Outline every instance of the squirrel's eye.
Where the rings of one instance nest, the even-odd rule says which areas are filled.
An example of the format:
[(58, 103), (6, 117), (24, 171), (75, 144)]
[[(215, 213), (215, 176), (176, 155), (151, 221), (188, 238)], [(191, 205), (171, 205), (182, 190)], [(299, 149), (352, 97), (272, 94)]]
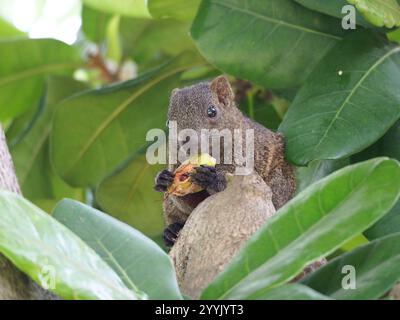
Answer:
[(207, 113), (208, 117), (212, 118), (216, 116), (217, 115), (217, 111), (215, 107), (213, 106), (209, 106), (207, 110)]

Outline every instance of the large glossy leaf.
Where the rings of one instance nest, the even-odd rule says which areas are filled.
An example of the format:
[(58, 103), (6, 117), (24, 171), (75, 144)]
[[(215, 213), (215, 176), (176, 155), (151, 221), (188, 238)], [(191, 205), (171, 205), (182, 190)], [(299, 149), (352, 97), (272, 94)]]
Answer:
[(73, 231), (100, 255), (119, 275), (127, 287), (135, 291), (139, 288), (147, 293), (150, 299), (182, 299), (181, 295), (179, 291), (172, 262), (168, 256), (159, 246), (139, 232), (125, 224), (99, 211), (75, 201), (69, 200), (63, 200), (56, 208), (54, 212), (54, 217)]
[(272, 289), (258, 296), (253, 297), (253, 299), (262, 300), (329, 300), (329, 297), (325, 296), (314, 290), (306, 286), (299, 284), (288, 284), (286, 285), (280, 286)]
[[(52, 77), (47, 81), (46, 96), (43, 105), (33, 124), (21, 140), (10, 148), (19, 181), (24, 195), (31, 200), (48, 198), (49, 199), (54, 198), (55, 194), (52, 183), (56, 178), (53, 179), (53, 173), (49, 162), (48, 143), (52, 122), (52, 118), (56, 104), (60, 101), (81, 90), (86, 88), (85, 84), (62, 77)], [(70, 193), (61, 195), (61, 197), (69, 196)]]
[[(345, 0), (323, 1), (319, 0), (294, 0), (307, 8), (341, 19), (346, 15), (341, 12), (344, 6), (348, 5), (348, 2)], [(364, 19), (362, 15), (358, 14), (356, 17), (356, 24), (367, 27), (371, 25)], [(339, 20), (338, 23), (342, 23)]]
[(48, 74), (70, 72), (81, 64), (80, 57), (76, 49), (56, 40), (46, 39), (17, 39), (13, 40), (4, 40), (0, 41), (0, 50), (1, 54), (0, 65), (0, 121), (20, 114), (32, 106), (37, 105), (43, 92), (44, 80), (44, 76)]
[[(331, 261), (326, 265), (317, 270), (301, 281), (301, 283), (312, 288), (321, 293), (329, 296), (335, 299), (342, 299), (351, 300), (360, 299), (364, 300), (377, 299), (390, 289), (400, 278), (400, 232), (374, 241), (368, 244), (358, 248)], [(355, 272), (356, 288), (349, 290), (343, 289), (342, 282), (347, 273), (342, 271), (344, 266), (350, 266), (354, 268)]]
[(280, 127), (280, 131), (284, 133), (287, 143), (286, 154), (289, 160), (299, 165), (305, 165), (316, 159), (336, 159), (348, 156), (361, 150), (374, 142), (388, 130), (400, 116), (400, 92), (397, 88), (400, 75), (400, 47), (388, 43), (385, 37), (369, 31), (358, 31), (345, 39), (331, 50), (318, 65), (298, 94), (288, 111)]
[(294, 277), (308, 264), (331, 253), (354, 236), (360, 233), (380, 218), (394, 205), (400, 194), (400, 166), (397, 161), (384, 158), (377, 158), (355, 165), (346, 167), (315, 183), (299, 194), (276, 213), (249, 241), (238, 253), (227, 268), (216, 278), (204, 292), (202, 297), (208, 299), (231, 299), (250, 298), (254, 295), (259, 295), (271, 288), (287, 281)]
[(196, 14), (198, 7), (200, 3), (200, 0), (148, 0), (147, 4), (150, 14), (155, 18), (172, 18), (183, 21), (192, 21)]
[(100, 183), (96, 193), (96, 201), (103, 210), (116, 218), (125, 222), (149, 236), (156, 236), (161, 234), (163, 229), (163, 222), (162, 207), (163, 195), (154, 191), (154, 180), (157, 173), (164, 167), (160, 165), (150, 165), (146, 160), (145, 155), (138, 155), (128, 161), (120, 168)]
[(347, 0), (347, 2), (355, 5), (359, 11), (363, 13), (366, 19), (373, 24), (379, 27), (385, 27), (392, 28), (396, 26), (400, 26), (400, 6), (397, 0)]
[(124, 16), (143, 17), (150, 17), (146, 4), (146, 0), (100, 0), (102, 1), (94, 0), (83, 0), (84, 4), (95, 9), (105, 12)]
[(254, 0), (250, 1), (238, 0), (213, 0), (202, 2), (192, 27), (192, 35), (200, 51), (210, 63), (225, 72), (252, 81), (270, 88), (281, 88), (297, 86), (302, 83), (318, 61), (323, 57), (333, 44), (340, 40), (345, 31), (341, 27), (337, 19), (309, 10), (291, 0)]
[(310, 185), (318, 181), (333, 172), (337, 170), (342, 168), (350, 163), (349, 159), (342, 159), (338, 160), (317, 160), (312, 162), (306, 167), (301, 167), (297, 168), (297, 194), (305, 189)]
[(128, 289), (114, 271), (88, 246), (79, 238), (69, 230), (50, 216), (36, 207), (26, 200), (14, 194), (4, 191), (0, 191), (0, 251), (21, 270), (26, 273), (39, 284), (46, 285), (61, 297), (67, 299), (136, 299), (146, 297), (138, 291), (134, 292)]
[(120, 84), (97, 90), (88, 91), (65, 101), (58, 106), (54, 119), (51, 141), (53, 163), (57, 173), (65, 180), (75, 186), (94, 186), (107, 174), (131, 154), (141, 149), (146, 143), (146, 134), (149, 129), (158, 128), (164, 128), (169, 95), (172, 89), (178, 86), (180, 73), (199, 62), (193, 58), (193, 55), (182, 55), (169, 63), (141, 77)]

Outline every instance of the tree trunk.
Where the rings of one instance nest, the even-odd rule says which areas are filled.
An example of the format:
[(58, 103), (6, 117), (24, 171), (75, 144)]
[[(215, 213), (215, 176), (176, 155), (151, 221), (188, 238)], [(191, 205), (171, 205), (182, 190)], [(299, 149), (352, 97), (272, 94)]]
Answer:
[[(42, 288), (20, 271), (0, 253), (0, 300), (7, 299), (54, 299), (57, 297)], [(16, 193), (21, 194), (21, 191), (17, 179), (10, 154), (6, 142), (6, 140), (3, 129), (0, 124), (0, 188)]]

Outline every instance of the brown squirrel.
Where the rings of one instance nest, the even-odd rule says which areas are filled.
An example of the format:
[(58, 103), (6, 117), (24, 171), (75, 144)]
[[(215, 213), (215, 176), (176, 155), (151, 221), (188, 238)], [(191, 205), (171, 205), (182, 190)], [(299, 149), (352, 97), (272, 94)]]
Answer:
[[(296, 186), (294, 168), (284, 160), (284, 137), (279, 133), (275, 133), (243, 115), (235, 104), (233, 91), (226, 77), (220, 76), (209, 82), (205, 82), (181, 89), (174, 89), (171, 95), (168, 113), (168, 121), (176, 121), (178, 131), (189, 128), (195, 130), (198, 134), (203, 129), (216, 129), (220, 130), (229, 129), (232, 133), (234, 129), (254, 129), (254, 169), (263, 179), (273, 192), (272, 201), (277, 210), (291, 199), (295, 192)], [(198, 167), (195, 172), (191, 174), (191, 180), (205, 189), (196, 193), (180, 197), (165, 193), (163, 205), (165, 218), (167, 227), (164, 231), (164, 242), (169, 248), (174, 244), (182, 227), (190, 214), (197, 205), (208, 196), (224, 190), (226, 186), (226, 173), (234, 173), (236, 164), (227, 164), (221, 163), (214, 167), (202, 166)], [(163, 170), (156, 176), (155, 191), (165, 192), (174, 179), (174, 172), (178, 165), (169, 165), (169, 170)]]

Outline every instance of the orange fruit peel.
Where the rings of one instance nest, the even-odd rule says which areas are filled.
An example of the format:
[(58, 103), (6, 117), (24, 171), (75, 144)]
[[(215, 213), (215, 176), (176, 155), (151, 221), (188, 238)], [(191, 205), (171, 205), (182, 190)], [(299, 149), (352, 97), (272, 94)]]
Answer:
[(196, 168), (202, 165), (215, 166), (216, 160), (208, 154), (200, 154), (202, 155), (197, 155), (190, 158), (184, 162), (175, 170), (174, 175), (174, 180), (172, 184), (168, 188), (167, 192), (174, 195), (179, 196), (184, 196), (188, 194), (195, 193), (203, 190), (203, 188), (192, 181), (191, 177), (191, 173), (195, 172)]

